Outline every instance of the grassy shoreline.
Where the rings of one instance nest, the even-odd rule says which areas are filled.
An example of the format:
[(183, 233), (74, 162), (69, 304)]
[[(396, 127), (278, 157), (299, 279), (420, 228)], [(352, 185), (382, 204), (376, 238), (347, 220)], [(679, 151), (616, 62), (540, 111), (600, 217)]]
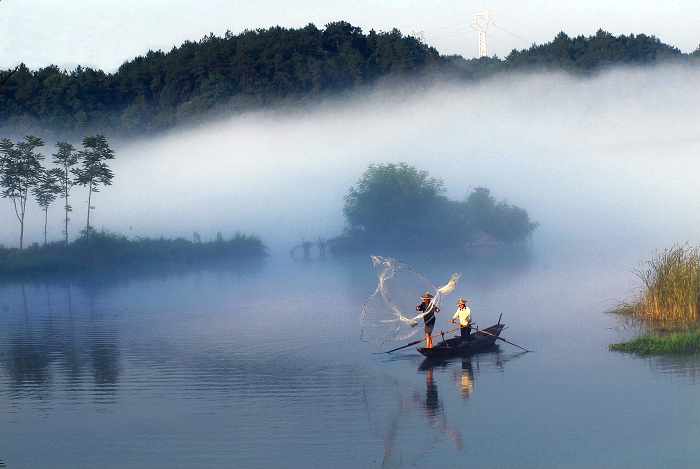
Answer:
[(693, 332), (678, 332), (660, 337), (646, 333), (628, 341), (609, 345), (609, 350), (613, 351), (634, 353), (642, 355), (654, 355), (700, 353), (700, 330)]
[(658, 336), (647, 333), (629, 341), (610, 345), (608, 350), (644, 354), (700, 353), (700, 275), (700, 247), (692, 247), (685, 245), (679, 245), (665, 250), (654, 259), (643, 264), (634, 272), (641, 281), (641, 290), (637, 298), (630, 302), (621, 302), (608, 312), (629, 316), (643, 321), (650, 331), (671, 331), (671, 333)]
[(49, 243), (44, 246), (33, 245), (23, 250), (0, 247), (0, 276), (9, 276), (21, 274), (49, 274), (76, 272), (92, 270), (109, 270), (119, 267), (137, 268), (157, 265), (177, 263), (192, 265), (201, 261), (224, 260), (232, 261), (261, 259), (267, 256), (266, 248), (257, 236), (250, 236), (237, 233), (227, 241), (219, 234), (215, 240), (208, 242), (195, 242), (180, 238), (173, 239), (157, 238), (138, 238), (130, 241), (126, 236), (118, 235), (103, 230), (91, 231), (89, 238), (84, 234), (67, 246), (61, 242)]

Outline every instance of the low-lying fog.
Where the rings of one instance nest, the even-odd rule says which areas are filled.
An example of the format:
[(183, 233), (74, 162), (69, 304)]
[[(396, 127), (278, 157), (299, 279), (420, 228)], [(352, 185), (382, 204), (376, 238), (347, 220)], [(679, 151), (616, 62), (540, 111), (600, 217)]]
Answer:
[[(475, 85), (441, 86), (411, 94), (377, 91), (362, 100), (344, 101), (301, 112), (268, 112), (250, 113), (212, 124), (138, 140), (122, 141), (107, 135), (117, 156), (110, 164), (115, 174), (112, 187), (103, 187), (93, 198), (92, 225), (129, 236), (191, 237), (195, 230), (207, 241), (220, 232), (227, 238), (237, 232), (260, 235), (273, 252), (286, 252), (298, 242), (337, 235), (343, 229), (343, 198), (371, 163), (407, 162), (444, 180), (450, 199), (462, 199), (473, 187), (488, 187), (494, 196), (525, 208), (540, 225), (534, 236), (535, 242), (556, 237), (587, 237), (623, 240), (633, 238), (659, 239), (659, 249), (678, 242), (700, 242), (700, 163), (700, 68), (665, 68), (610, 71), (596, 78), (580, 79), (562, 75), (510, 76)], [(18, 246), (19, 227), (9, 198), (0, 200), (0, 242), (7, 246)], [(76, 186), (72, 192), (72, 237), (85, 225), (87, 189)], [(43, 213), (34, 202), (28, 209), (25, 244), (43, 240)], [(58, 199), (49, 209), (49, 240), (61, 239), (62, 201)], [(50, 156), (55, 142), (49, 142), (42, 152)], [(430, 219), (431, 223), (450, 223), (446, 220)]]

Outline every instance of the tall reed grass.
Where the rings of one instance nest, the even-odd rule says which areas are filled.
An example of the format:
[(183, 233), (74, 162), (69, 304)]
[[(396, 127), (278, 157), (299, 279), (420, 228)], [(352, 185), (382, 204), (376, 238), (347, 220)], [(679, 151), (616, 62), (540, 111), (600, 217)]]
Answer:
[(697, 322), (699, 318), (700, 286), (700, 248), (686, 245), (679, 245), (663, 251), (656, 259), (642, 264), (640, 268), (633, 271), (642, 282), (640, 294), (636, 301), (629, 303), (622, 302), (613, 312), (628, 313), (645, 321), (651, 326), (671, 327), (675, 328), (685, 325), (690, 325)]

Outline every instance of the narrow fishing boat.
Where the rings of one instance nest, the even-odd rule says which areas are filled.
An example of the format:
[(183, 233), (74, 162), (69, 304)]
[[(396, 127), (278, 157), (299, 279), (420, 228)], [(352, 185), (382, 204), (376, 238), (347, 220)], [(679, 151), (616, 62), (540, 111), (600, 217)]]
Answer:
[(422, 347), (416, 348), (420, 353), (429, 358), (450, 356), (453, 355), (461, 355), (473, 353), (494, 345), (505, 325), (500, 323), (481, 330), (477, 330), (471, 334), (471, 340), (467, 341), (463, 341), (459, 336), (454, 338), (444, 339), (431, 348)]

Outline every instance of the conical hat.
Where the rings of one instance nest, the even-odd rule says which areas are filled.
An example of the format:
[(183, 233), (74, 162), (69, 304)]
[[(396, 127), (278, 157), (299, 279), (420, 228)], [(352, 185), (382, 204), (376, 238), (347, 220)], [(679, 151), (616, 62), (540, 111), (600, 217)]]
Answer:
[(420, 297), (425, 300), (426, 299), (432, 299), (433, 297), (434, 296), (427, 292), (425, 294)]
[(465, 300), (460, 298), (458, 302), (457, 301), (456, 305), (465, 305), (467, 301)]

